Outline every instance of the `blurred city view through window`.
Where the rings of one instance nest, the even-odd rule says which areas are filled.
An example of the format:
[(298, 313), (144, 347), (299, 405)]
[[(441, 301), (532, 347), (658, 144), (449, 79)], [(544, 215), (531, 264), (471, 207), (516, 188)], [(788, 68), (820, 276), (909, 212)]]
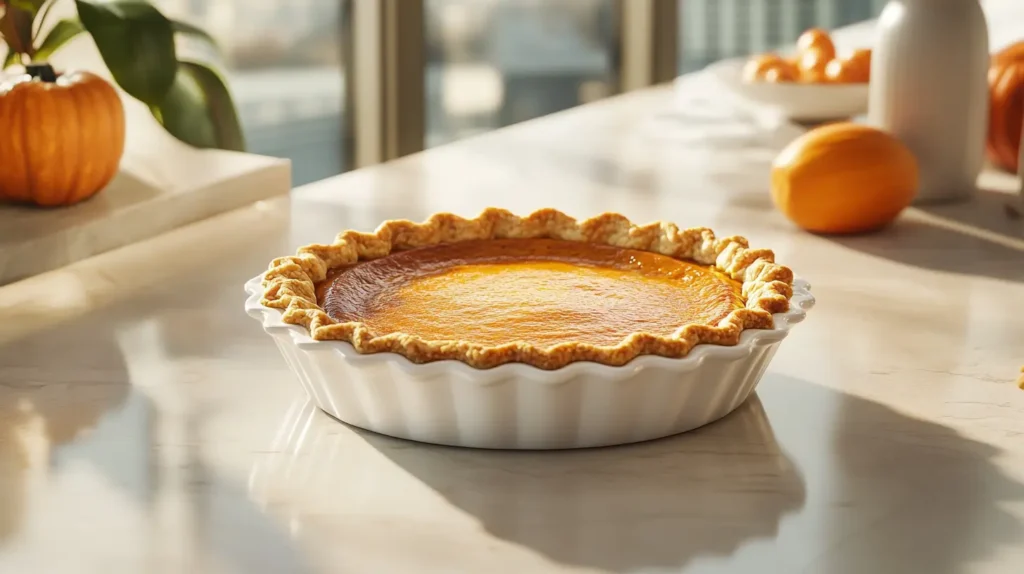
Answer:
[(350, 167), (344, 165), (343, 132), (346, 75), (343, 65), (342, 18), (349, 14), (348, 0), (152, 0), (167, 15), (199, 25), (215, 38), (222, 53), (225, 75), (236, 102), (250, 152), (288, 158), (293, 162), (293, 184), (299, 185), (338, 174)]
[[(434, 146), (605, 97), (616, 90), (618, 61), (618, 3), (612, 0), (425, 0), (426, 147)], [(345, 164), (345, 43), (342, 38), (353, 0), (154, 0), (166, 14), (203, 26), (217, 39), (222, 50), (226, 75), (237, 103), (251, 152), (290, 158), (293, 163), (293, 182), (299, 185), (340, 173), (350, 167)], [(877, 16), (884, 0), (680, 0), (679, 21), (680, 73), (691, 72), (719, 59), (764, 51), (793, 42), (804, 29), (815, 26), (836, 27)]]
[(614, 89), (618, 46), (616, 38), (617, 14), (613, 0), (426, 0), (427, 68), (426, 72), (427, 124), (427, 147), (558, 111), (608, 95)]

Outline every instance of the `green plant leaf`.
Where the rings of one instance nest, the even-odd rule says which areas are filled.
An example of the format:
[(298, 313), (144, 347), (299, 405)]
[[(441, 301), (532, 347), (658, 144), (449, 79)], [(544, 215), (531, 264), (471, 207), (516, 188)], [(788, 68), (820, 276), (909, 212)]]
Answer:
[(0, 64), (0, 71), (16, 64), (21, 64), (22, 62), (20, 53), (9, 49), (6, 55)]
[(32, 44), (32, 24), (34, 13), (23, 9), (16, 4), (7, 4), (4, 12), (0, 19), (0, 34), (11, 51), (30, 54), (34, 52)]
[[(8, 0), (9, 6), (15, 8), (28, 14), (34, 20), (39, 11), (46, 2), (48, 0)], [(3, 0), (0, 0), (0, 4), (3, 4)]]
[(80, 20), (86, 30), (93, 38), (105, 63), (117, 83), (130, 95), (151, 106), (161, 103), (175, 82), (177, 66), (172, 27), (170, 21), (151, 5), (137, 0), (75, 0)]
[(33, 15), (37, 13), (42, 6), (48, 0), (10, 0), (10, 4)]
[(78, 19), (64, 19), (57, 22), (44, 39), (37, 49), (33, 59), (42, 61), (48, 59), (53, 53), (67, 42), (85, 30), (81, 23)]
[(233, 101), (222, 77), (212, 69), (199, 63), (184, 61), (179, 63), (175, 82), (162, 102), (150, 109), (166, 130), (181, 141), (200, 148), (215, 148), (239, 151), (244, 151), (245, 147), (243, 134)]
[(200, 28), (186, 22), (175, 20), (171, 20), (172, 28), (174, 32), (186, 36), (200, 40), (210, 45), (214, 50), (219, 52), (219, 47), (215, 39), (208, 33)]
[(40, 3), (46, 7), (34, 17), (34, 25), (33, 40), (38, 39), (39, 34), (41, 34), (42, 30), (45, 25), (51, 10), (53, 7), (59, 0), (44, 0)]

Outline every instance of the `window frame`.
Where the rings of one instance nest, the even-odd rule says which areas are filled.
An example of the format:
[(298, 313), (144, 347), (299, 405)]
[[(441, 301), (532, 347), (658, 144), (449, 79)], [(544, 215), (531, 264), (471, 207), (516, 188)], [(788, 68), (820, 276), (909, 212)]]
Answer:
[[(350, 0), (352, 10), (348, 34), (351, 48), (347, 55), (349, 110), (352, 146), (345, 147), (353, 150), (351, 165), (359, 168), (395, 159), (423, 150), (426, 144), (426, 107), (425, 0)], [(611, 0), (618, 15), (614, 36), (615, 50), (613, 77), (617, 94), (673, 80), (677, 76), (678, 42), (678, 0)]]

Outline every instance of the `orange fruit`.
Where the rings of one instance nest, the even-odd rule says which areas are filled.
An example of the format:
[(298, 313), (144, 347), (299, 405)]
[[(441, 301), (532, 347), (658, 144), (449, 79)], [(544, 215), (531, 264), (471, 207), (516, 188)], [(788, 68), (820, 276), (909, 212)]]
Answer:
[(836, 50), (833, 42), (828, 32), (819, 28), (813, 28), (804, 32), (799, 38), (797, 42), (798, 52), (802, 54), (812, 51), (818, 51), (822, 53), (826, 62), (832, 59), (836, 56)]
[(761, 81), (778, 82), (796, 81), (798, 73), (794, 65), (775, 54), (764, 54), (751, 58), (744, 67), (743, 76), (745, 82), (757, 82)]
[(783, 65), (777, 66), (765, 71), (764, 76), (764, 81), (770, 83), (787, 83), (797, 81), (798, 77), (796, 69), (787, 63)]
[(771, 194), (776, 207), (797, 226), (814, 233), (837, 234), (861, 233), (881, 228), (896, 218), (913, 200), (918, 186), (918, 167), (913, 155), (899, 140), (885, 132), (865, 125), (843, 122), (818, 127), (804, 134), (789, 144), (774, 161), (771, 174)]
[(819, 83), (827, 81), (826, 72), (826, 67), (833, 57), (822, 51), (812, 49), (801, 54), (797, 64), (801, 81), (807, 83)]
[(858, 68), (862, 77), (865, 82), (869, 81), (872, 55), (872, 49), (855, 49), (849, 57), (848, 60)]
[(861, 63), (848, 59), (835, 58), (827, 64), (824, 73), (827, 81), (833, 83), (862, 83), (867, 81), (866, 73)]

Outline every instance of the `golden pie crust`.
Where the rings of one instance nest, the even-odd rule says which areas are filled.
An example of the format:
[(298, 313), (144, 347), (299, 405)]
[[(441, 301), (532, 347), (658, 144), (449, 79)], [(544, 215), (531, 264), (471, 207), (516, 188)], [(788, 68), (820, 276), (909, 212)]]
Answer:
[[(788, 311), (792, 292), (793, 274), (787, 267), (775, 264), (772, 250), (751, 249), (744, 237), (717, 238), (709, 228), (681, 229), (665, 221), (636, 226), (621, 214), (607, 213), (580, 222), (554, 209), (543, 209), (523, 218), (501, 209), (490, 208), (472, 220), (446, 213), (436, 214), (421, 224), (406, 220), (387, 220), (372, 233), (343, 231), (332, 244), (314, 244), (300, 248), (296, 255), (274, 259), (263, 278), (262, 305), (283, 310), (282, 321), (307, 328), (314, 341), (347, 341), (360, 353), (394, 352), (416, 363), (456, 359), (476, 368), (489, 368), (508, 363), (522, 363), (543, 369), (555, 369), (583, 360), (619, 367), (640, 355), (657, 355), (673, 358), (684, 357), (697, 344), (736, 345), (743, 330), (773, 328), (772, 314)], [(337, 322), (317, 303), (316, 286), (327, 280), (330, 271), (386, 256), (393, 252), (471, 240), (512, 239), (517, 238), (543, 238), (602, 244), (621, 248), (647, 251), (708, 266), (741, 284), (745, 307), (733, 310), (717, 324), (682, 324), (669, 336), (639, 332), (631, 334), (615, 345), (601, 346), (578, 342), (543, 348), (519, 341), (490, 346), (467, 341), (429, 340), (399, 332), (375, 336), (364, 322)]]

